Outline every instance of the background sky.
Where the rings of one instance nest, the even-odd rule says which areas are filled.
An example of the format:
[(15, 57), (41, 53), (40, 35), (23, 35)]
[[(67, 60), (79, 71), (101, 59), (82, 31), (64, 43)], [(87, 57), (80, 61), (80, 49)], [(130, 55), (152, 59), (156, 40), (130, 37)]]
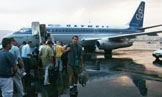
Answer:
[[(122, 25), (129, 23), (130, 20), (134, 14), (141, 1), (142, 0), (0, 0), (0, 30), (10, 30), (14, 31), (19, 29), (23, 27), (30, 26), (32, 21), (39, 21), (40, 23), (53, 24), (86, 24), (90, 23), (94, 24), (115, 25)], [(157, 24), (162, 24), (162, 0), (143, 0), (146, 2), (145, 5), (144, 26), (149, 26)]]

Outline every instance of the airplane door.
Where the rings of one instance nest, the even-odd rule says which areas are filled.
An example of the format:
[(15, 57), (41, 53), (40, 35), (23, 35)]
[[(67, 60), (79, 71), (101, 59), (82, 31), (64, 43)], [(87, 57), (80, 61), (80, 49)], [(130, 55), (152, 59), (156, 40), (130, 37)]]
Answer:
[(44, 41), (51, 40), (51, 36), (49, 32), (47, 31), (46, 26), (45, 24), (40, 24), (40, 34), (42, 41)]
[(46, 29), (46, 25), (44, 24), (39, 24), (39, 22), (32, 22), (32, 35), (35, 36), (36, 40), (38, 37), (39, 39), (40, 44), (42, 41), (47, 41), (47, 40), (49, 37), (49, 33), (47, 33)]
[(40, 24), (40, 33), (41, 39), (42, 41), (46, 41), (47, 39), (46, 35), (47, 33), (45, 24)]
[(32, 35), (38, 35), (39, 31), (40, 33), (40, 29), (39, 24), (40, 26), (39, 22), (32, 22)]

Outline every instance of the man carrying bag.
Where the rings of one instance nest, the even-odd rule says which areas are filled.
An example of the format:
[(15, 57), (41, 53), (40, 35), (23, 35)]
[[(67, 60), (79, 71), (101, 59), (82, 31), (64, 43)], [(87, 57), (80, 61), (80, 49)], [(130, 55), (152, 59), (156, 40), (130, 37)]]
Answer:
[(77, 44), (78, 40), (78, 36), (73, 36), (72, 39), (72, 43), (66, 46), (64, 51), (65, 53), (68, 52), (68, 62), (67, 69), (69, 76), (69, 85), (70, 95), (74, 95), (78, 93), (77, 86), (78, 79), (78, 75), (79, 75), (81, 70), (83, 67), (83, 53), (82, 48), (81, 46)]

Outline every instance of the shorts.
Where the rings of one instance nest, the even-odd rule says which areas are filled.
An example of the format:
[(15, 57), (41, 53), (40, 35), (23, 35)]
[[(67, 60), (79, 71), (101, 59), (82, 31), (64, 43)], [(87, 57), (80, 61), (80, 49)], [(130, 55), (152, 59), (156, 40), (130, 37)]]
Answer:
[(81, 70), (79, 66), (75, 66), (67, 65), (67, 70), (69, 75), (79, 75), (81, 72)]

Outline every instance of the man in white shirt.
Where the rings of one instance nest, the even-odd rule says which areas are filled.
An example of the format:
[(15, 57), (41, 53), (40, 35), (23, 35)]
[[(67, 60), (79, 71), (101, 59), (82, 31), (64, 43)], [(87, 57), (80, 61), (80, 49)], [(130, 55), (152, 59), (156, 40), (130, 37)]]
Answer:
[(32, 41), (28, 41), (28, 44), (24, 45), (22, 48), (22, 57), (25, 69), (25, 71), (27, 74), (25, 77), (25, 82), (29, 82), (30, 76), (31, 76), (30, 73), (30, 59), (32, 55), (32, 51), (31, 47), (32, 45)]
[(26, 41), (23, 41), (22, 46), (21, 44), (19, 48), (20, 52), (20, 57), (22, 54), (22, 48), (25, 44), (26, 46)]

